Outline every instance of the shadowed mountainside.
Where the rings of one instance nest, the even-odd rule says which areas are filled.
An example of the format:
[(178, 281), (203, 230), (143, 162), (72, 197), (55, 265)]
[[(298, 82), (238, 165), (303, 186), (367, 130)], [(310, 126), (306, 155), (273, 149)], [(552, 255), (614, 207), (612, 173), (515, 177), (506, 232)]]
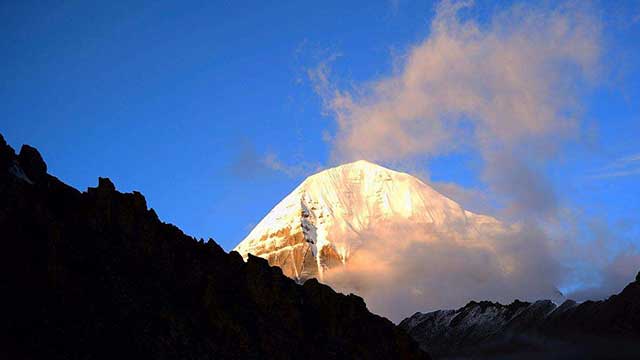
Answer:
[(298, 285), (264, 260), (250, 255), (246, 264), (236, 252), (228, 254), (212, 240), (205, 243), (185, 235), (175, 226), (161, 222), (140, 193), (119, 193), (109, 179), (101, 178), (97, 187), (82, 193), (47, 174), (47, 167), (37, 150), (25, 145), (17, 156), (0, 135), (0, 274), (0, 292), (2, 296), (2, 325), (0, 329), (0, 358), (89, 359), (140, 358), (167, 359), (225, 359), (229, 358), (318, 359), (356, 358), (361, 359), (429, 359), (412, 339), (388, 320), (370, 313), (360, 297), (338, 293), (314, 280)]
[(625, 287), (622, 292), (602, 301), (587, 301), (579, 304), (569, 299), (559, 306), (547, 300), (532, 303), (517, 301), (507, 305), (485, 301), (471, 302), (458, 310), (441, 310), (428, 313), (417, 313), (401, 322), (399, 326), (403, 328), (435, 357), (520, 359), (525, 358), (552, 358), (556, 359), (579, 358), (640, 359), (640, 272), (636, 280)]

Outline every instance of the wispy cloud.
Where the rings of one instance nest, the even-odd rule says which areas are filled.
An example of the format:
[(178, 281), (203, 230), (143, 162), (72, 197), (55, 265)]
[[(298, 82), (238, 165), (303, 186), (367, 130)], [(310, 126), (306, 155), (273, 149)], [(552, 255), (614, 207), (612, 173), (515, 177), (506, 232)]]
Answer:
[(401, 4), (400, 5), (400, 0), (389, 0), (388, 4), (391, 11), (391, 14), (395, 16), (396, 15), (398, 14)]
[(305, 177), (322, 170), (323, 167), (318, 163), (302, 161), (294, 164), (287, 164), (282, 161), (274, 153), (270, 153), (260, 160), (268, 168), (275, 171), (280, 172), (291, 178)]
[(291, 178), (296, 178), (305, 177), (321, 170), (323, 167), (320, 163), (304, 161), (302, 160), (292, 163), (287, 163), (282, 160), (274, 152), (260, 153), (257, 151), (254, 143), (246, 139), (241, 141), (238, 147), (238, 152), (231, 164), (230, 169), (232, 174), (241, 178), (250, 179), (275, 173), (279, 173)]
[(606, 178), (623, 177), (636, 175), (640, 175), (640, 168), (635, 169), (611, 172), (599, 174), (593, 176), (591, 177), (598, 178)]
[(429, 183), (435, 190), (462, 205), (464, 208), (474, 212), (491, 215), (496, 211), (495, 204), (492, 203), (487, 193), (478, 189), (467, 188), (451, 182), (430, 182)]
[[(334, 52), (327, 56), (314, 67), (307, 69), (307, 75), (310, 81), (316, 94), (318, 94), (323, 102), (323, 110), (330, 111), (333, 107), (333, 98), (339, 95), (339, 91), (330, 79), (331, 73), (331, 66), (336, 60), (342, 56), (339, 52)], [(331, 115), (328, 111), (325, 115)]]
[(608, 167), (609, 168), (619, 168), (628, 166), (630, 164), (636, 164), (640, 163), (640, 152), (639, 154), (635, 154), (619, 158), (612, 162)]
[(588, 176), (591, 178), (598, 179), (624, 177), (638, 175), (640, 175), (640, 153), (619, 158)]

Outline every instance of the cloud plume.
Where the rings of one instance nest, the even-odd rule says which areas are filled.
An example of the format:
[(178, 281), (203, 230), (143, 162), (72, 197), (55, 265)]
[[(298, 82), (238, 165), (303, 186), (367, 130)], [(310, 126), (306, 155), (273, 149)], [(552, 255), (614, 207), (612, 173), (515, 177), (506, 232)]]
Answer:
[[(567, 228), (563, 215), (566, 210), (560, 202), (552, 182), (545, 174), (545, 164), (559, 156), (566, 141), (579, 138), (583, 115), (582, 100), (599, 81), (602, 73), (602, 25), (592, 8), (581, 2), (555, 2), (545, 5), (525, 3), (491, 13), (487, 22), (478, 23), (466, 13), (474, 4), (470, 1), (442, 1), (437, 6), (428, 37), (411, 48), (392, 75), (346, 89), (332, 83), (328, 62), (308, 73), (326, 109), (335, 118), (337, 129), (328, 139), (332, 145), (332, 157), (337, 163), (358, 159), (395, 163), (456, 153), (471, 154), (480, 159), (480, 177), (491, 194), (507, 205), (501, 215), (519, 223), (519, 231), (482, 239), (488, 248), (472, 247), (443, 235), (434, 241), (424, 242), (424, 231), (408, 226), (399, 233), (377, 228), (363, 235), (367, 240), (344, 268), (333, 270), (327, 276), (328, 282), (339, 289), (362, 294), (372, 309), (397, 320), (413, 311), (455, 307), (471, 299), (511, 300), (552, 297), (550, 290), (568, 278), (567, 263), (585, 261), (587, 254), (570, 254), (582, 246)], [(633, 245), (624, 257), (616, 254), (613, 235), (600, 240), (605, 244), (598, 256), (602, 263), (597, 266), (608, 283), (607, 291), (617, 291), (624, 279), (630, 279), (640, 265), (637, 249)], [(487, 206), (486, 196), (451, 184), (440, 184), (441, 190), (456, 197), (474, 199), (479, 209)], [(613, 170), (626, 169), (637, 160), (631, 157), (615, 164)], [(589, 292), (602, 296), (603, 287)], [(517, 264), (505, 272), (505, 264)], [(619, 274), (629, 269), (627, 277)]]
[(532, 141), (552, 135), (565, 135), (574, 127), (580, 84), (595, 75), (600, 53), (598, 21), (582, 9), (567, 5), (552, 9), (533, 8), (522, 5), (494, 15), (486, 28), (471, 20), (459, 21), (459, 12), (472, 3), (444, 1), (438, 5), (429, 37), (409, 51), (404, 66), (398, 74), (366, 85), (355, 93), (340, 91), (333, 92), (329, 105), (335, 113), (339, 127), (335, 142), (335, 156), (347, 159), (365, 157), (374, 160), (386, 160), (426, 153), (438, 156), (471, 144), (486, 155), (503, 147), (512, 147), (524, 140)]
[(484, 234), (473, 238), (461, 237), (453, 233), (432, 234), (432, 230), (408, 223), (374, 229), (362, 234), (363, 244), (342, 268), (334, 268), (324, 274), (324, 280), (339, 290), (345, 292), (354, 292), (364, 297), (370, 309), (395, 321), (399, 321), (415, 312), (459, 307), (471, 300), (487, 299), (497, 301), (510, 302), (517, 298), (527, 300), (543, 298), (560, 299), (561, 295), (556, 288), (562, 269), (550, 253), (546, 237), (535, 228), (521, 227), (502, 232)]
[[(547, 191), (548, 187), (536, 164), (553, 155), (561, 141), (574, 136), (579, 127), (580, 101), (583, 91), (597, 79), (600, 67), (601, 43), (601, 25), (586, 7), (567, 2), (551, 7), (520, 5), (493, 14), (487, 24), (480, 24), (472, 19), (461, 20), (461, 12), (473, 6), (471, 1), (442, 1), (438, 6), (427, 38), (410, 49), (403, 63), (393, 75), (347, 90), (338, 89), (329, 82), (326, 63), (311, 75), (327, 109), (334, 114), (338, 128), (332, 138), (333, 158), (338, 162), (363, 158), (375, 161), (395, 161), (420, 156), (433, 157), (454, 152), (472, 152), (479, 155), (484, 163), (482, 176), (492, 189), (514, 203), (514, 209), (531, 205), (535, 211), (546, 213), (555, 206)], [(514, 175), (513, 167), (526, 173), (529, 193), (521, 192), (523, 176)]]

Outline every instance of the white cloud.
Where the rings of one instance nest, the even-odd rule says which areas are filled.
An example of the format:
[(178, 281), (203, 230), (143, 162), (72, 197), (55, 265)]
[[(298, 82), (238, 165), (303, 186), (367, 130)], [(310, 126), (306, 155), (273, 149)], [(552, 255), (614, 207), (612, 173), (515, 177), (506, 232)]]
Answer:
[[(434, 242), (424, 242), (420, 231), (405, 230), (403, 236), (391, 235), (380, 229), (367, 233), (366, 247), (354, 254), (346, 268), (332, 271), (325, 279), (339, 289), (362, 294), (372, 309), (397, 320), (413, 311), (456, 306), (472, 299), (512, 300), (517, 297), (529, 299), (548, 296), (553, 284), (557, 286), (575, 275), (571, 264), (590, 258), (595, 269), (610, 281), (606, 290), (611, 291), (622, 282), (619, 274), (640, 265), (636, 246), (630, 246), (627, 257), (618, 256), (615, 236), (601, 236), (600, 252), (586, 254), (575, 237), (581, 235), (564, 218), (566, 210), (559, 202), (554, 186), (545, 173), (547, 163), (559, 156), (563, 144), (578, 137), (583, 112), (582, 101), (588, 90), (600, 82), (602, 48), (601, 23), (585, 3), (565, 2), (546, 5), (519, 4), (491, 14), (486, 25), (458, 15), (472, 5), (471, 1), (442, 1), (437, 7), (428, 37), (410, 49), (392, 75), (346, 89), (335, 86), (327, 61), (309, 73), (326, 109), (336, 119), (337, 131), (327, 138), (331, 145), (334, 162), (362, 159), (395, 163), (445, 155), (453, 152), (468, 153), (481, 158), (480, 176), (493, 200), (507, 205), (507, 213), (520, 222), (521, 230), (508, 236), (483, 239), (493, 250), (473, 248), (444, 237)], [(436, 184), (435, 188), (463, 203), (472, 203), (479, 208), (491, 206), (486, 195), (450, 184)], [(613, 169), (625, 168), (639, 159), (628, 157)], [(504, 262), (517, 264), (513, 272), (502, 272)], [(586, 219), (579, 219), (576, 227), (583, 227)], [(602, 297), (602, 286), (592, 293)]]
[(473, 5), (470, 1), (442, 1), (438, 6), (427, 38), (410, 49), (402, 66), (393, 75), (357, 86), (350, 90), (339, 89), (331, 83), (326, 62), (310, 74), (328, 110), (333, 114), (338, 126), (332, 139), (333, 157), (337, 162), (363, 158), (375, 161), (395, 161), (420, 156), (437, 156), (457, 151), (478, 153), (484, 161), (482, 176), (492, 189), (508, 198), (516, 209), (528, 206), (531, 199), (543, 199), (535, 203), (536, 211), (547, 212), (554, 202), (542, 203), (549, 197), (540, 193), (524, 194), (520, 182), (523, 178), (512, 172), (513, 166), (526, 172), (530, 190), (547, 191), (547, 181), (538, 170), (542, 162), (554, 155), (559, 144), (575, 135), (581, 113), (580, 100), (584, 90), (596, 79), (600, 66), (601, 44), (601, 24), (586, 6), (565, 3), (552, 7), (519, 5), (494, 13), (486, 26), (471, 19), (461, 20), (458, 12)]

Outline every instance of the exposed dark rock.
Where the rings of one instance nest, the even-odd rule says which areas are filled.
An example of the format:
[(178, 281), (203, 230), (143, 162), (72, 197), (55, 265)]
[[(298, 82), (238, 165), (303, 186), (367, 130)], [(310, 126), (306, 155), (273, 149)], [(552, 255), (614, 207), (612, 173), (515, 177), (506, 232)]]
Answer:
[(2, 303), (0, 333), (0, 358), (13, 359), (289, 359), (427, 359), (428, 355), (420, 350), (413, 340), (388, 320), (368, 312), (362, 299), (353, 295), (341, 295), (314, 280), (300, 286), (262, 259), (251, 256), (246, 264), (238, 253), (227, 254), (213, 241), (201, 242), (184, 234), (175, 226), (161, 222), (140, 193), (119, 193), (109, 179), (100, 178), (97, 187), (81, 193), (46, 173), (46, 165), (35, 148), (24, 146), (18, 157), (2, 138), (0, 145), (0, 289)]
[(37, 182), (42, 180), (46, 177), (47, 173), (47, 167), (38, 150), (28, 145), (23, 145), (18, 156), (18, 160), (21, 168), (28, 177), (30, 179)]
[(429, 352), (435, 357), (520, 359), (525, 358), (545, 358), (640, 359), (640, 280), (636, 276), (636, 281), (626, 286), (621, 293), (603, 301), (589, 301), (579, 304), (569, 299), (559, 306), (547, 300), (531, 303), (516, 301), (509, 306), (485, 301), (479, 302), (473, 301), (458, 310), (442, 310), (424, 314), (417, 313), (403, 321), (400, 325)]
[(0, 133), (0, 167), (1, 169), (5, 169), (9, 167), (11, 163), (15, 158), (15, 153), (13, 149), (8, 145), (7, 144), (3, 136)]
[[(107, 192), (105, 193), (113, 192), (116, 190), (115, 186), (109, 178), (105, 178), (99, 177), (98, 180), (98, 184), (97, 191)], [(140, 194), (137, 192), (133, 192), (138, 194)]]

